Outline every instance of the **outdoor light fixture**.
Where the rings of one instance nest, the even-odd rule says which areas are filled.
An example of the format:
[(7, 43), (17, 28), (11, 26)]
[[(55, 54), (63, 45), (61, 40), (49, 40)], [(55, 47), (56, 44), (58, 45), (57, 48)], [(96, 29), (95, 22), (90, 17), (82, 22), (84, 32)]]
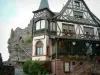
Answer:
[(75, 43), (77, 42), (72, 42), (73, 45), (77, 44)]
[(99, 45), (100, 44), (96, 44), (97, 48)]
[(89, 46), (89, 43), (86, 43), (86, 46)]

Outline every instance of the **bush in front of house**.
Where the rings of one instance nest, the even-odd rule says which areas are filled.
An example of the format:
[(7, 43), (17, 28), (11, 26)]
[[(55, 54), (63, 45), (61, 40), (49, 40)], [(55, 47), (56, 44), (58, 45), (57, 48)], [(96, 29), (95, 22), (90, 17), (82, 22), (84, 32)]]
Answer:
[(45, 62), (41, 61), (33, 61), (29, 69), (29, 74), (32, 75), (36, 75), (41, 74), (45, 75), (47, 72), (46, 68), (44, 66)]
[(29, 61), (25, 61), (24, 64), (23, 69), (24, 73), (28, 74), (29, 75), (36, 75), (41, 74), (42, 75), (46, 75), (46, 74), (48, 71), (45, 66), (45, 63), (47, 62), (43, 61), (35, 61), (27, 60)]
[(29, 74), (29, 69), (32, 63), (32, 61), (31, 60), (27, 60), (25, 62), (24, 61), (23, 70), (25, 74)]

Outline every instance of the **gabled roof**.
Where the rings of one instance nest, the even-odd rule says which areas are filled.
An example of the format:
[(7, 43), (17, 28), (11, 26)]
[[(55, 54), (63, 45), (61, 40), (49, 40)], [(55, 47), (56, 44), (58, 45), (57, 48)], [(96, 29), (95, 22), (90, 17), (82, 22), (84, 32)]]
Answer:
[(49, 10), (49, 7), (48, 0), (41, 0), (40, 6), (39, 7), (39, 11), (41, 9), (48, 8)]
[[(62, 9), (59, 14), (54, 17), (54, 19), (58, 20), (59, 21), (70, 22), (82, 24), (94, 25), (95, 26), (100, 26), (100, 21), (90, 10), (84, 1), (85, 0), (68, 0), (68, 1)], [(85, 18), (76, 18), (74, 15), (74, 11), (82, 12), (84, 17)], [(75, 6), (75, 2), (74, 4), (75, 1), (80, 2), (80, 7), (82, 8), (76, 9)], [(73, 15), (73, 16), (72, 17), (72, 15)]]

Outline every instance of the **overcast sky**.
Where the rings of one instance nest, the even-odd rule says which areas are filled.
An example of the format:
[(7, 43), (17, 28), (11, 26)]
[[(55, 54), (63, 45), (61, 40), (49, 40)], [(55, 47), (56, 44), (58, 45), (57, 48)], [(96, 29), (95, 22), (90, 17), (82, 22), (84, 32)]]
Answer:
[[(33, 16), (33, 15), (32, 11), (36, 10), (40, 7), (39, 6), (41, 0), (0, 0), (0, 27), (1, 25), (0, 30), (0, 53), (2, 53), (2, 56), (4, 61), (8, 59), (9, 57), (7, 46), (8, 45), (7, 43), (8, 38), (9, 40), (11, 28), (15, 29), (17, 27), (24, 28), (26, 27)], [(86, 3), (92, 12), (99, 18), (100, 18), (100, 0), (85, 0)], [(59, 12), (61, 10), (63, 6), (67, 1), (68, 0), (48, 0), (50, 9), (55, 12)]]

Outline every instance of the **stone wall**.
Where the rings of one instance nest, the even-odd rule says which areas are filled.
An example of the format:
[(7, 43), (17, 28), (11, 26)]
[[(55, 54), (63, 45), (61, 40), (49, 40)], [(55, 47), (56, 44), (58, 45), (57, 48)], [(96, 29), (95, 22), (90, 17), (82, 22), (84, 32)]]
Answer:
[[(86, 61), (74, 61), (76, 60), (72, 61), (65, 61), (58, 59), (57, 60), (53, 60), (51, 61), (51, 65), (52, 73), (58, 75), (92, 75), (91, 70), (91, 69), (94, 65), (89, 63)], [(64, 67), (65, 67), (64, 63), (67, 62), (70, 64), (69, 67), (69, 72), (65, 72)]]

